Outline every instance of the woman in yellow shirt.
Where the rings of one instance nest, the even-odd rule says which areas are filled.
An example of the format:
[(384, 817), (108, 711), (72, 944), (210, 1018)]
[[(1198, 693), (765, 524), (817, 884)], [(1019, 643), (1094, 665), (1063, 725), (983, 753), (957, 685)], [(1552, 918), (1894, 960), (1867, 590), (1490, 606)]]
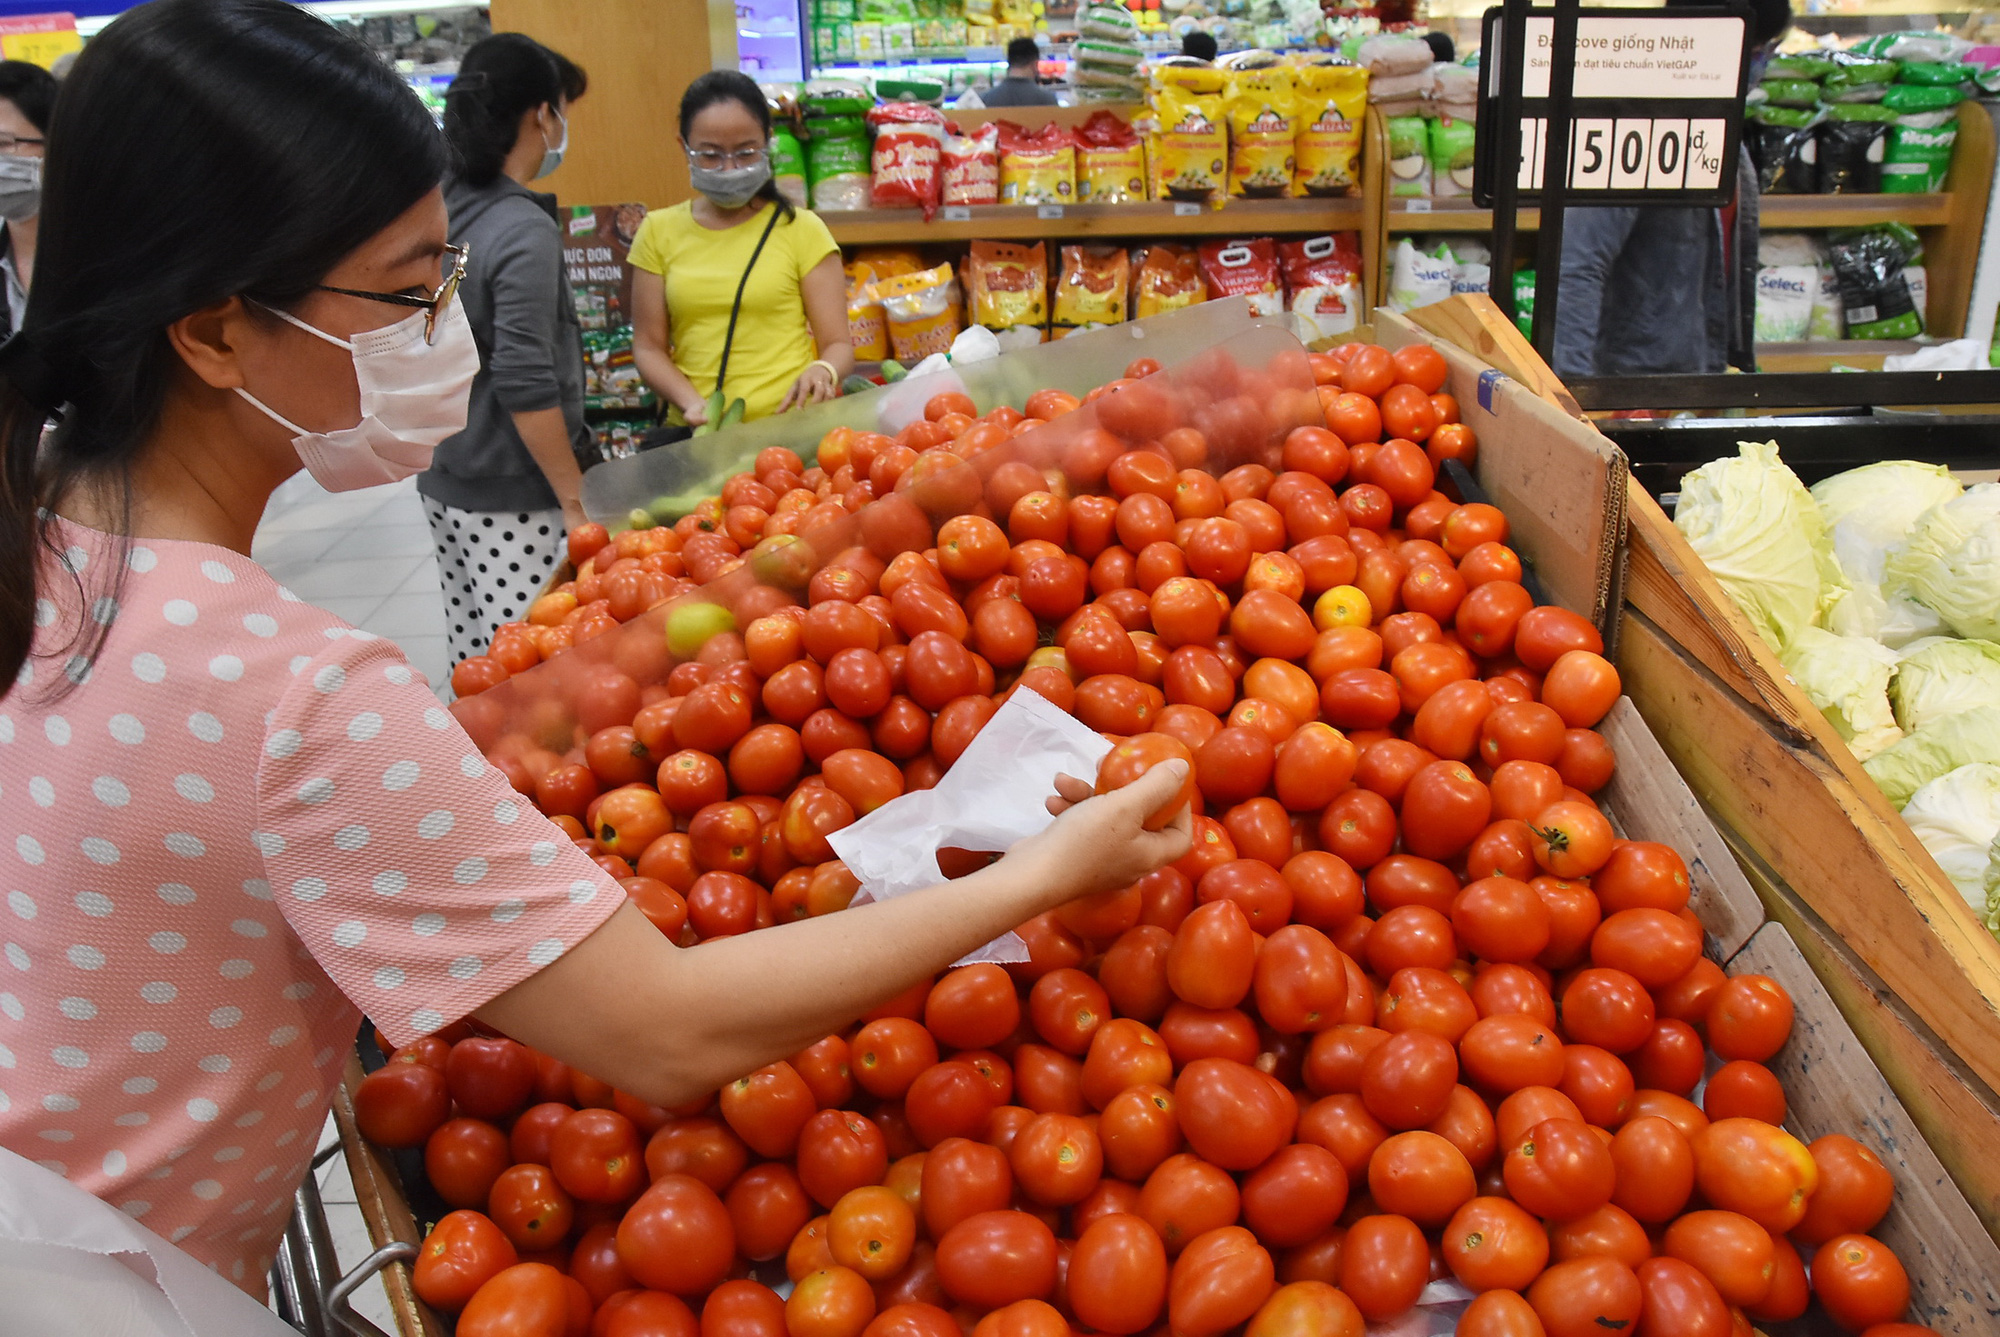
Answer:
[(760, 88), (744, 73), (725, 69), (704, 74), (688, 86), (680, 105), (679, 126), (697, 198), (647, 215), (629, 252), (635, 275), (633, 306), (636, 364), (649, 385), (673, 408), (668, 421), (700, 426), (706, 419), (708, 397), (719, 388), (725, 403), (741, 397), (747, 420), (830, 399), (855, 365), (847, 327), (844, 279), (837, 242), (815, 213), (795, 209), (777, 193), (768, 159), (771, 115)]

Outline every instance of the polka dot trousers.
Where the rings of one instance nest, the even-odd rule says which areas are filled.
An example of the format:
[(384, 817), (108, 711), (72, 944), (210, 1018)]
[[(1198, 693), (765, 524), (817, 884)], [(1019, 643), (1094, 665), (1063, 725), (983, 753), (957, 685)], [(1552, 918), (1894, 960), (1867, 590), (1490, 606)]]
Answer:
[(440, 577), (445, 599), (451, 663), (485, 652), (498, 625), (523, 618), (565, 553), (566, 528), (559, 508), (524, 512), (479, 512), (456, 509), (427, 496), (422, 501), (437, 546)]

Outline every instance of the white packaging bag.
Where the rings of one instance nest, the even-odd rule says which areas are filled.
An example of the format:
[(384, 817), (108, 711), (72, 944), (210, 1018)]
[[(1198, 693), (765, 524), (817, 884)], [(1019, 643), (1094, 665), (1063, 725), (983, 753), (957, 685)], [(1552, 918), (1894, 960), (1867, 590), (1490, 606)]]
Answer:
[(1754, 321), (1755, 338), (1759, 342), (1800, 342), (1807, 337), (1814, 300), (1819, 286), (1819, 272), (1816, 267), (1784, 265), (1763, 267), (1758, 272)]
[[(855, 901), (885, 900), (938, 885), (945, 880), (936, 858), (941, 847), (1000, 852), (1046, 829), (1055, 819), (1045, 806), (1059, 773), (1094, 782), (1099, 765), (1112, 748), (1108, 740), (1031, 690), (1019, 691), (995, 714), (934, 788), (905, 794), (828, 837), (829, 844), (862, 885)], [(1010, 932), (960, 961), (1020, 962), (1028, 959), (1026, 946)]]
[(0, 1332), (87, 1333), (94, 1337), (299, 1337), (296, 1331), (247, 1294), (141, 1224), (65, 1178), (0, 1147), (0, 1317)]
[(1417, 249), (1407, 237), (1397, 244), (1387, 305), (1393, 310), (1404, 311), (1447, 300), (1452, 294), (1456, 266), (1452, 260), (1427, 255)]

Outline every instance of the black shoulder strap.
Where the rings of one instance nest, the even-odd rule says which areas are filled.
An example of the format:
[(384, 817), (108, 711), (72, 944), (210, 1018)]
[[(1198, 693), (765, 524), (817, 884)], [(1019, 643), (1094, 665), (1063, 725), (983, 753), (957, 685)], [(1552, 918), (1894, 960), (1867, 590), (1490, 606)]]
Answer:
[(772, 202), (770, 216), (740, 280), (733, 303), (716, 381), (716, 392), (721, 393), (724, 388), (733, 338), (748, 280), (775, 226), (781, 211), (778, 203)]

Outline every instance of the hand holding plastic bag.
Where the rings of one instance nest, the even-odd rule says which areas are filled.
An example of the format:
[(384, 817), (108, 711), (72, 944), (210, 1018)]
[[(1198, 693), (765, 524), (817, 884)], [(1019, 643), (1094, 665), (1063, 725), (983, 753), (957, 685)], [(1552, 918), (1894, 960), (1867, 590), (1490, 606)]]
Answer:
[[(993, 716), (936, 787), (901, 796), (829, 837), (829, 843), (863, 885), (855, 900), (885, 900), (936, 885), (944, 880), (936, 858), (939, 847), (1001, 852), (1049, 827), (1055, 820), (1046, 807), (1059, 773), (1093, 778), (1111, 743), (1033, 691), (1019, 691)], [(1011, 932), (970, 956), (965, 961), (1019, 962), (1028, 959), (1026, 946)]]

